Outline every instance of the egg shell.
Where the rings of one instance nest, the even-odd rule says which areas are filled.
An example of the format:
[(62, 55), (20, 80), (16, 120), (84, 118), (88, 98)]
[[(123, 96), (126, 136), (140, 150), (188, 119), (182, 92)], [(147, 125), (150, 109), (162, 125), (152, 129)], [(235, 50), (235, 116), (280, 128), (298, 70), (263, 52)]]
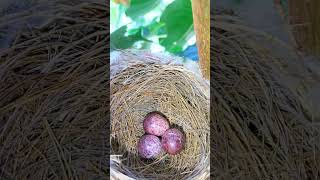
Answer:
[(169, 126), (169, 121), (162, 115), (160, 113), (154, 112), (152, 112), (147, 114), (143, 122), (143, 126), (144, 130), (146, 133), (158, 136), (162, 136), (165, 131), (169, 129), (170, 125)]
[(141, 157), (146, 159), (150, 159), (155, 158), (160, 154), (162, 149), (161, 144), (160, 138), (154, 135), (150, 135), (146, 134), (148, 135), (144, 135), (139, 139), (138, 146), (138, 152)]
[(171, 155), (175, 155), (179, 153), (183, 150), (185, 143), (185, 137), (183, 133), (179, 130), (175, 128), (171, 128), (166, 131), (165, 132), (162, 137), (161, 144), (162, 144), (162, 148), (169, 154)]

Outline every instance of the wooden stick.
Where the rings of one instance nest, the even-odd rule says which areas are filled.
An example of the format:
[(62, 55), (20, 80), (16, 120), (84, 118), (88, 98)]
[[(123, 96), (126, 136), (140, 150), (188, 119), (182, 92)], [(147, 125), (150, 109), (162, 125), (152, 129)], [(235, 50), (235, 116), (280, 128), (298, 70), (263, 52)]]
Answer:
[(194, 27), (196, 35), (198, 51), (199, 55), (199, 62), (203, 77), (209, 80), (210, 78), (210, 0), (192, 0), (192, 7), (193, 13)]

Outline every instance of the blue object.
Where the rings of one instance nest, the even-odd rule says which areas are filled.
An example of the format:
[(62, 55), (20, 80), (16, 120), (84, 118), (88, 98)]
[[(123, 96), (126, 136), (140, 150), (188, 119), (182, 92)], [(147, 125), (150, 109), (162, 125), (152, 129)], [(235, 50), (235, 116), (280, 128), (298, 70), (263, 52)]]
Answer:
[(183, 52), (178, 54), (178, 56), (180, 56), (194, 61), (198, 61), (199, 59), (198, 53), (198, 49), (195, 43), (194, 45), (188, 46)]

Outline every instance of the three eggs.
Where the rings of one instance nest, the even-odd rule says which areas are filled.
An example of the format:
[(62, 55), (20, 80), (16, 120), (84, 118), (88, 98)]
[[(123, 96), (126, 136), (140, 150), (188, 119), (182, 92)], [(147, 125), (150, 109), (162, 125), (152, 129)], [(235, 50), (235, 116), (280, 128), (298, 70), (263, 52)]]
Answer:
[(162, 149), (167, 153), (171, 155), (175, 155), (179, 153), (183, 150), (185, 142), (185, 137), (183, 133), (178, 129), (174, 128), (170, 128), (169, 121), (161, 114), (157, 112), (150, 112), (145, 116), (143, 123), (143, 127), (146, 134), (142, 136), (139, 140), (137, 148), (138, 148), (138, 152), (141, 157), (147, 159), (151, 159), (155, 158), (160, 154)]

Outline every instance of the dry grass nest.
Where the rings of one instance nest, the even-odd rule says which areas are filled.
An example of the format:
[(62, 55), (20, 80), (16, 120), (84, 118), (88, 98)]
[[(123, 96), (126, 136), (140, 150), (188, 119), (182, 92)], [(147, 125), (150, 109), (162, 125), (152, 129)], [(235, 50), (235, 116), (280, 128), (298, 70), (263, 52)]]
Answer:
[(110, 176), (107, 172), (109, 163), (107, 156), (109, 152), (108, 143), (109, 137), (108, 130), (108, 90), (108, 54), (108, 47), (106, 43), (109, 37), (106, 2), (99, 4), (95, 3), (85, 4), (58, 4), (50, 9), (37, 10), (35, 14), (30, 11), (3, 17), (1, 22), (9, 23), (22, 21), (33, 16), (44, 16), (48, 19), (41, 27), (25, 28), (21, 30), (9, 48), (0, 50), (0, 59), (0, 179), (106, 179)]
[[(111, 92), (111, 155), (119, 155), (120, 163), (113, 161), (110, 168), (116, 172), (114, 176), (119, 177), (118, 172), (135, 179), (145, 178), (156, 179), (206, 179), (209, 175), (209, 151), (210, 147), (209, 138), (209, 84), (203, 79), (184, 67), (179, 65), (152, 63), (146, 58), (140, 58), (126, 51), (122, 58), (117, 59), (121, 62), (126, 61), (131, 61), (128, 66), (113, 77), (110, 82)], [(186, 134), (186, 144), (183, 151), (177, 155), (171, 156), (167, 154), (163, 153), (155, 160), (144, 160), (138, 155), (137, 144), (140, 137), (144, 134), (143, 125), (143, 120), (146, 114), (152, 111), (158, 111), (164, 114), (168, 119), (171, 125), (181, 129)], [(111, 69), (119, 69), (115, 66), (111, 65)]]
[[(313, 120), (311, 115), (307, 111), (301, 98), (304, 89), (308, 88), (308, 83), (312, 75), (290, 49), (286, 48), (279, 42), (262, 33), (249, 28), (232, 15), (225, 11), (216, 11), (211, 17), (211, 29), (213, 45), (210, 50), (213, 58), (211, 72), (212, 79), (211, 84), (211, 145), (211, 174), (218, 179), (317, 179), (320, 175), (320, 143), (319, 139), (320, 133), (319, 123)], [(275, 50), (288, 51), (284, 59)], [(292, 82), (296, 82), (297, 86), (293, 86)], [(295, 81), (289, 81), (294, 76)], [(270, 46), (275, 49), (268, 50)]]

